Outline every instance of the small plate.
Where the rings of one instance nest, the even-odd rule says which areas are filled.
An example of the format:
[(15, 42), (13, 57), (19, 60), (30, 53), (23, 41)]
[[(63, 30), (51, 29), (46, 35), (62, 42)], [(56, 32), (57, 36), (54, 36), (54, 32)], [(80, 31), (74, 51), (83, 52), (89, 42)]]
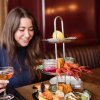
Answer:
[(52, 38), (42, 40), (45, 41), (52, 43), (63, 43), (64, 42), (69, 43), (78, 38), (76, 37), (69, 37), (67, 38), (62, 39), (64, 40), (62, 40)]
[(47, 72), (42, 70), (42, 74), (43, 73), (47, 75), (57, 75), (56, 72)]

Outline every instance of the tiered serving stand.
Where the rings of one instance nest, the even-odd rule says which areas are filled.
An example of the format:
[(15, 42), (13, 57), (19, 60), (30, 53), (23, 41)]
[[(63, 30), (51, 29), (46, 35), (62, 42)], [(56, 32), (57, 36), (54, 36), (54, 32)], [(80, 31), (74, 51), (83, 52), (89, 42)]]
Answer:
[[(57, 30), (56, 25), (57, 19), (60, 19), (61, 23), (62, 34), (63, 33), (64, 35), (64, 28), (63, 21), (62, 17), (58, 16), (56, 16), (54, 20), (54, 31), (56, 34), (56, 38), (54, 38), (44, 39), (43, 41), (50, 43), (55, 45), (55, 55), (56, 61), (58, 57), (57, 52), (57, 45), (58, 43), (62, 43), (63, 45), (63, 57), (65, 60), (65, 43), (69, 43), (78, 38), (76, 37), (69, 37), (62, 39), (64, 40), (57, 39), (57, 35), (56, 30)], [(46, 72), (45, 74), (54, 75), (58, 75), (55, 73)], [(57, 78), (57, 89), (58, 87), (58, 76)], [(66, 79), (66, 78), (65, 77), (65, 79)]]

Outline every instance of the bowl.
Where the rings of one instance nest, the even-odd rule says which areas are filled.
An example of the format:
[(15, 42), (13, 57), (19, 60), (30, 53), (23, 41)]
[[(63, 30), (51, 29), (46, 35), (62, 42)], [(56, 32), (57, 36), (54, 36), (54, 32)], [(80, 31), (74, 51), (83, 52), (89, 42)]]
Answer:
[(44, 59), (43, 62), (43, 71), (46, 72), (55, 72), (57, 67), (56, 59)]

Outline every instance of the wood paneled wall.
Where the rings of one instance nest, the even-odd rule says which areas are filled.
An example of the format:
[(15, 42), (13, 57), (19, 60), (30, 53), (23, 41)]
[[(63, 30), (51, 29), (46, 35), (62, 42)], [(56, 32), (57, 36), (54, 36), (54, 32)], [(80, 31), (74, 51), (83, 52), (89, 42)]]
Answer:
[[(25, 8), (26, 8), (32, 12), (36, 19), (38, 23), (38, 25), (42, 34), (45, 34), (45, 38), (51, 38), (54, 30), (54, 18), (57, 16), (61, 16), (63, 18), (64, 24), (64, 29), (65, 37), (70, 36), (76, 36), (79, 38), (73, 43), (68, 45), (73, 45), (71, 44), (78, 45), (86, 45), (91, 44), (100, 43), (100, 12), (100, 6), (99, 8), (100, 1), (94, 0), (58, 0), (60, 1), (56, 0), (10, 0), (9, 1), (8, 7), (9, 11), (13, 8), (19, 6)], [(45, 13), (44, 12), (45, 20), (45, 31), (43, 31), (43, 22), (44, 24), (42, 17), (43, 19), (42, 12), (42, 2), (44, 1), (45, 5), (44, 9)], [(60, 21), (58, 21), (57, 24), (57, 28), (60, 29)], [(99, 4), (97, 3), (99, 2)]]
[(41, 10), (42, 7), (41, 2), (43, 1), (39, 0), (8, 0), (8, 12), (12, 9), (16, 7), (21, 7), (26, 9), (30, 11), (34, 16), (37, 21), (40, 31), (42, 32), (42, 26), (41, 28), (42, 24), (42, 8)]

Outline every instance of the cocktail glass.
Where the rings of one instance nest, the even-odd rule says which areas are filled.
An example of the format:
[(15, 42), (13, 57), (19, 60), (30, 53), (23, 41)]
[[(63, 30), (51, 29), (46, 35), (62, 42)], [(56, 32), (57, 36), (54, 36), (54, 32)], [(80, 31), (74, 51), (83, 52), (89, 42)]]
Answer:
[[(14, 74), (14, 68), (12, 67), (7, 66), (7, 67), (0, 67), (0, 80), (9, 80), (13, 75)], [(8, 94), (6, 93), (6, 89), (5, 90), (3, 96), (0, 97), (0, 100), (10, 100), (14, 98), (14, 95), (11, 94)], [(6, 88), (6, 87), (5, 87)]]

